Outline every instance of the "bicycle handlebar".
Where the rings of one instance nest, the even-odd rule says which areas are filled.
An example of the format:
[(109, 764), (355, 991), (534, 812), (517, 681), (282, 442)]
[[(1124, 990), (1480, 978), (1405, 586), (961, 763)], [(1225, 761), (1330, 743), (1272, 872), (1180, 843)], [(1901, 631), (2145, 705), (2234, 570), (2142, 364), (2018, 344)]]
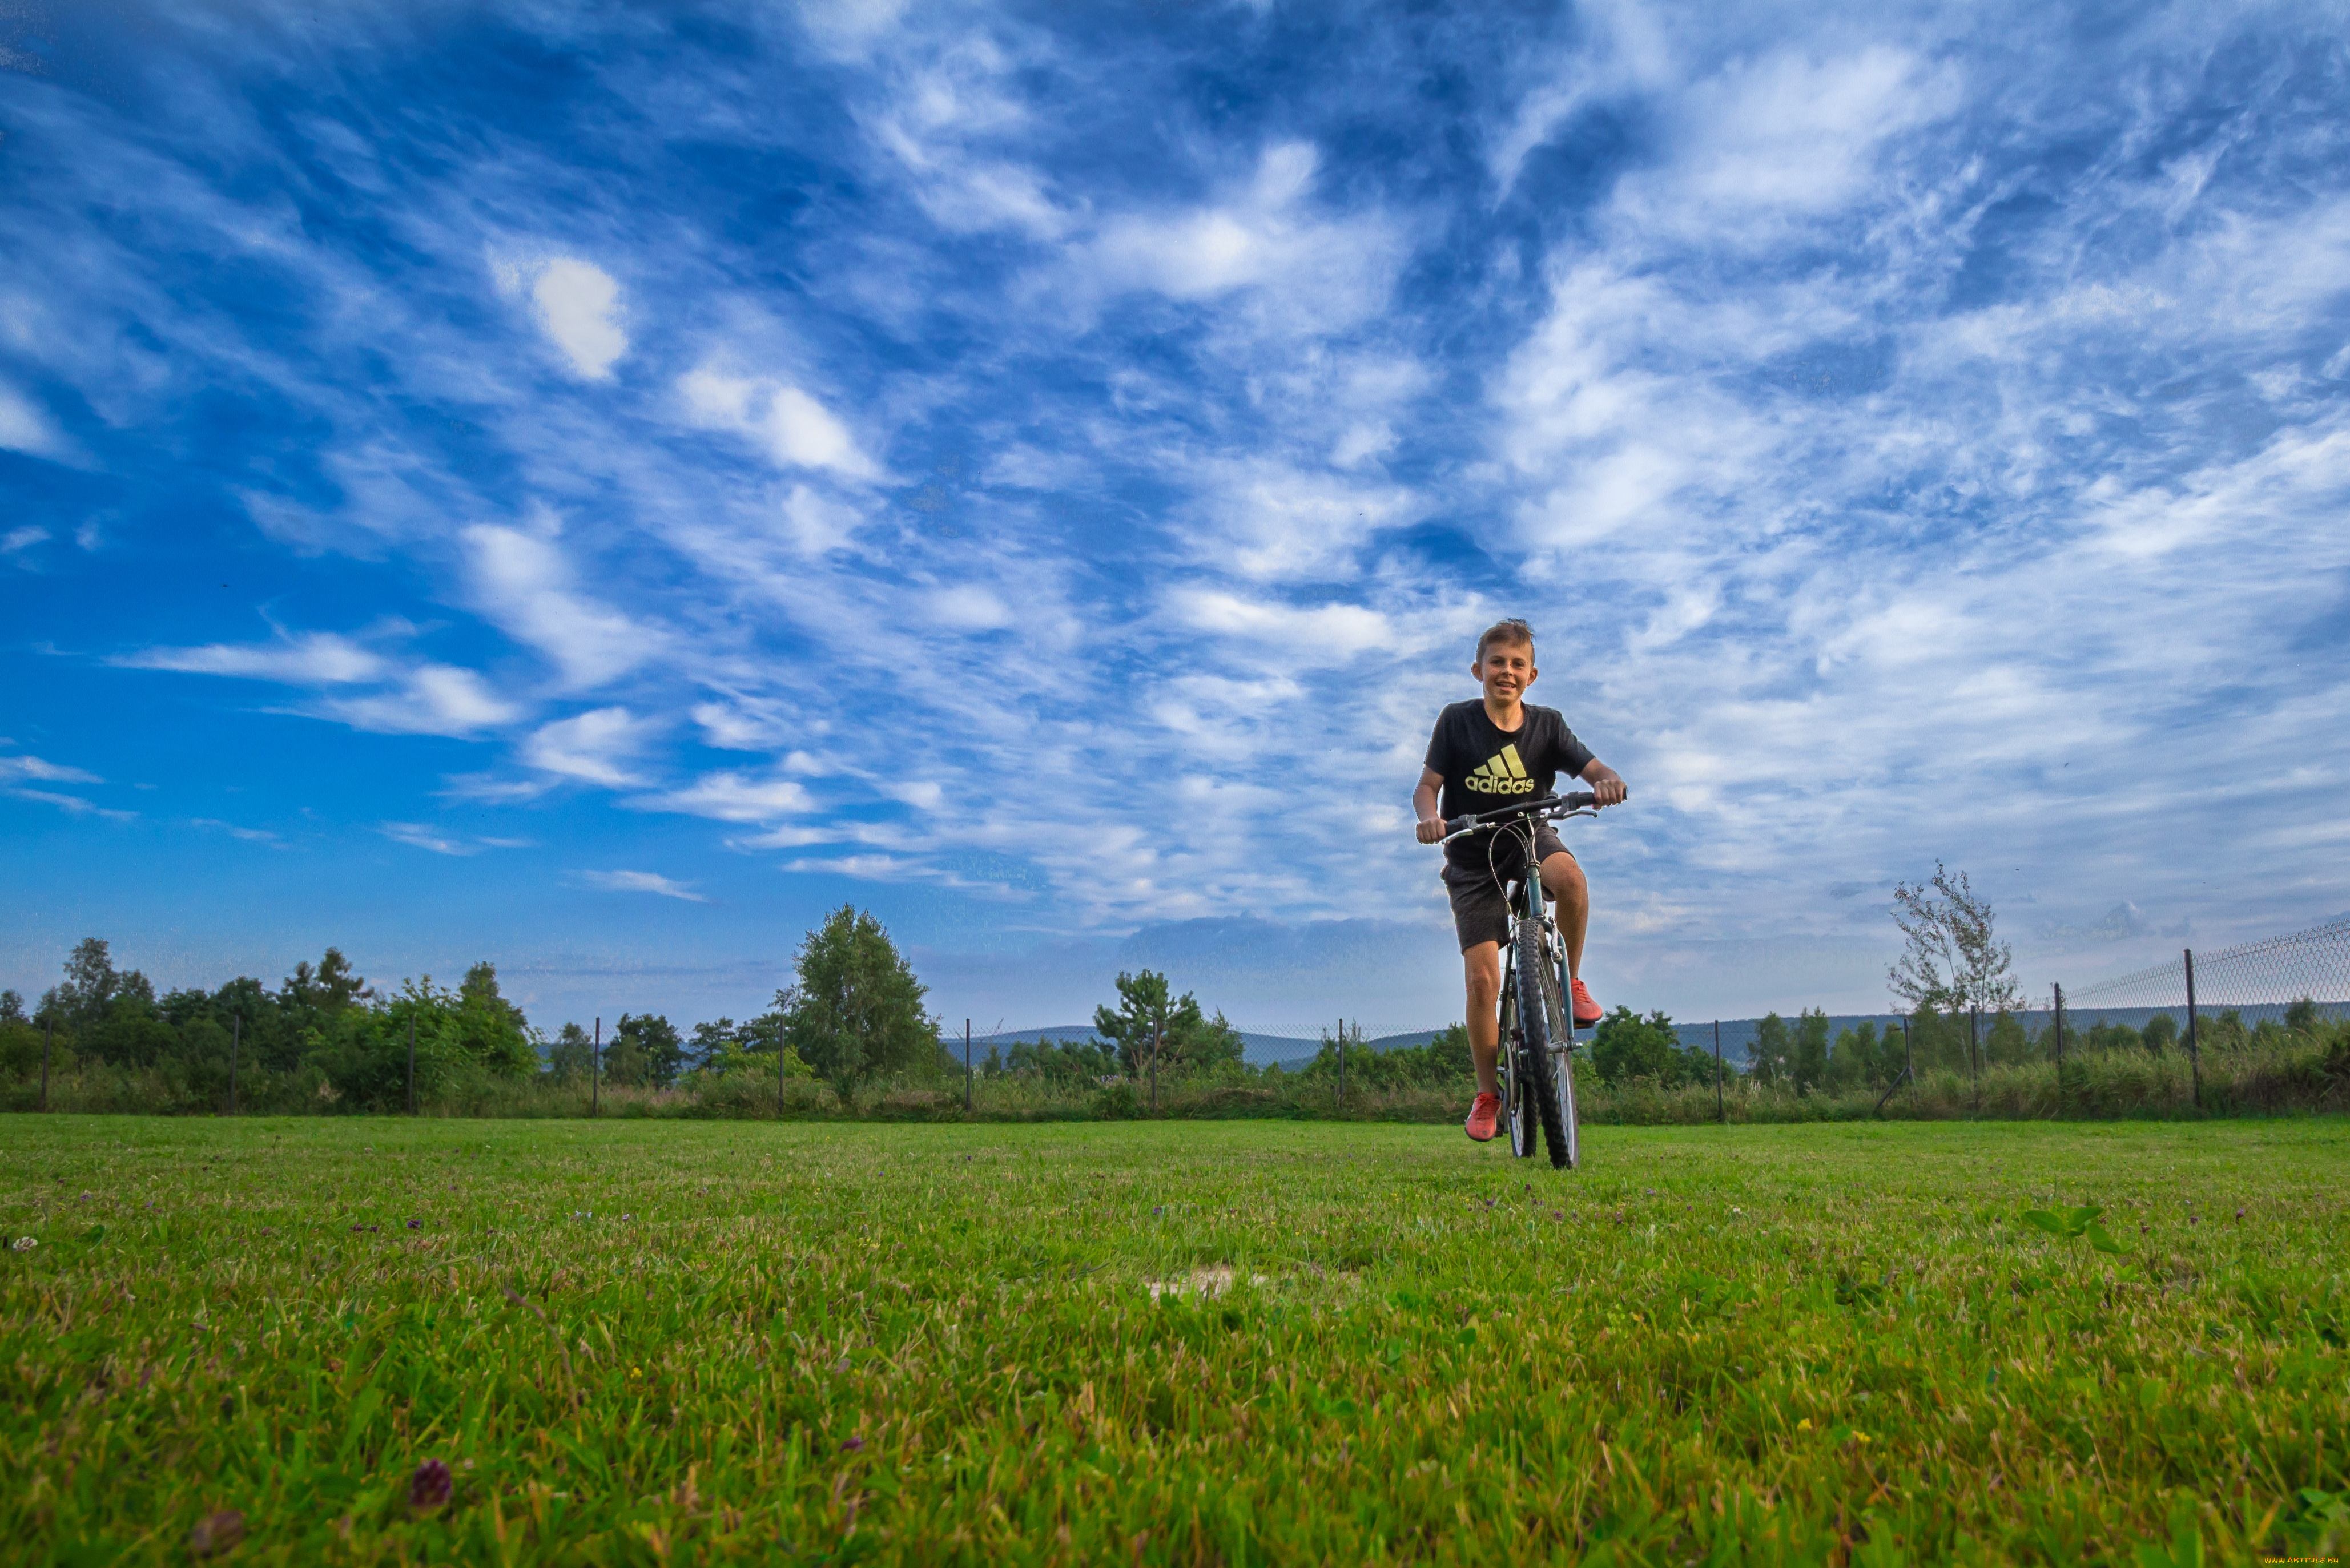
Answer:
[(1511, 820), (1554, 813), (1566, 813), (1595, 808), (1597, 803), (1596, 794), (1589, 792), (1577, 792), (1567, 795), (1548, 794), (1536, 800), (1522, 802), (1487, 813), (1461, 816), (1445, 821), (1446, 835), (1438, 843), (1448, 843), (1467, 834), (1493, 829)]

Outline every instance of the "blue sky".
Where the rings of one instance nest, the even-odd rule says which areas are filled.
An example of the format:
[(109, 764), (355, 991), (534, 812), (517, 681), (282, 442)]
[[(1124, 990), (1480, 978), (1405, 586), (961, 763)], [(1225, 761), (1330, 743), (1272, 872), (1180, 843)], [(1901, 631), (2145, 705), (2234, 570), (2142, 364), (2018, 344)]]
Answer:
[(38, 990), (75, 938), (97, 933), (166, 983), (280, 973), (332, 940), (379, 979), (494, 959), (541, 1023), (656, 1007), (685, 1019), (758, 1010), (824, 909), (870, 906), (912, 950), (942, 1013), (1014, 1027), (1082, 1018), (1120, 963), (1158, 962), (1250, 1027), (1294, 1030), (1342, 1012), (1399, 1029), (1457, 1016), (1457, 969), (1431, 853), (1409, 841), (1407, 796), (1435, 709), (1463, 696), (1475, 630), (1508, 612), (1538, 627), (1544, 700), (1632, 782), (1634, 803), (1577, 835), (1599, 901), (1589, 973), (1600, 999), (1703, 1014), (1880, 1006), (1889, 885), (1950, 860), (1998, 900), (2031, 983), (2085, 983), (2176, 947), (2285, 929), (2349, 909), (2350, 62), (2342, 6), (467, 6), (14, 5), (0, 20), (1, 983)]

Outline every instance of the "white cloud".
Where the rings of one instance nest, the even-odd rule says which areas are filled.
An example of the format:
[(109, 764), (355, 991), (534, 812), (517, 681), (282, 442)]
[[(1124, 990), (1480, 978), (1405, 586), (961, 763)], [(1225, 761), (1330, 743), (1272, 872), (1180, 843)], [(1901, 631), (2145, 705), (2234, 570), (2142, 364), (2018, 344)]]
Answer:
[(424, 825), (403, 822), (386, 822), (379, 825), (377, 831), (399, 843), (450, 857), (470, 857), (481, 853), (481, 846), (448, 835)]
[(662, 636), (602, 603), (575, 590), (570, 566), (546, 534), (484, 524), (463, 531), (473, 566), (473, 592), (484, 614), (519, 640), (545, 654), (557, 666), (571, 689), (593, 688), (637, 667), (661, 651)]
[(31, 755), (0, 756), (0, 784), (24, 779), (35, 779), (50, 782), (96, 784), (104, 782), (99, 776), (78, 768), (49, 763)]
[(866, 519), (856, 508), (826, 497), (804, 485), (795, 485), (782, 503), (783, 521), (789, 536), (801, 555), (814, 557), (848, 545)]
[(813, 397), (789, 382), (764, 377), (731, 375), (709, 362), (681, 378), (678, 389), (696, 424), (732, 431), (761, 447), (778, 467), (827, 471), (848, 480), (868, 481), (879, 478), (879, 469), (860, 449), (846, 425)]
[(487, 774), (445, 775), (443, 781), (444, 788), (437, 793), (444, 798), (484, 804), (508, 805), (536, 799), (555, 787), (553, 781), (543, 779), (513, 779)]
[(521, 751), (522, 760), (529, 766), (552, 774), (618, 789), (643, 782), (629, 767), (661, 726), (657, 721), (639, 719), (623, 707), (614, 706), (591, 711), (543, 726), (525, 741)]
[(584, 881), (594, 887), (613, 891), (650, 893), (687, 901), (709, 902), (705, 897), (691, 890), (690, 886), (654, 873), (632, 870), (590, 871), (579, 873)]
[(1342, 603), (1300, 607), (1207, 588), (1187, 587), (1170, 596), (1170, 614), (1182, 624), (1212, 636), (1227, 649), (1250, 649), (1260, 656), (1311, 666), (1343, 664), (1367, 650), (1394, 649), (1399, 631), (1382, 613), (1358, 604)]
[(691, 716), (702, 732), (705, 743), (715, 748), (733, 751), (769, 751), (787, 741), (794, 728), (785, 714), (769, 704), (738, 699), (698, 703), (690, 710)]
[(55, 806), (74, 815), (93, 815), (114, 821), (130, 821), (136, 816), (136, 813), (102, 807), (83, 798), (48, 791), (21, 787), (9, 787), (1, 792), (16, 797)]
[(1245, 290), (1263, 290), (1267, 306), (1252, 325), (1267, 334), (1286, 336), (1334, 329), (1360, 320), (1384, 305), (1406, 250), (1401, 235), (1385, 217), (1374, 213), (1326, 219), (1311, 211), (1310, 190), (1320, 159), (1311, 144), (1286, 141), (1265, 149), (1253, 179), (1210, 205), (1126, 214), (1107, 220), (1079, 254), (1078, 286), (1083, 292), (1103, 294), (1145, 289), (1178, 301), (1206, 303)]
[(1737, 59), (1678, 99), (1681, 142), (1669, 164), (1652, 174), (1629, 178), (1618, 201), (1624, 214), (1647, 227), (1690, 232), (1717, 244), (1762, 237), (1772, 231), (1743, 227), (1760, 218), (1816, 216), (1838, 211), (1858, 197), (1877, 195), (1876, 157), (1887, 140), (1949, 114), (1960, 102), (1956, 80), (1898, 48), (1873, 46), (1825, 60), (1793, 47), (1753, 59)]
[(51, 536), (47, 529), (36, 524), (24, 524), (10, 530), (0, 537), (0, 555), (15, 555), (47, 540)]
[(109, 659), (117, 666), (256, 680), (316, 688), (379, 686), (374, 692), (317, 699), (300, 711), (370, 732), (463, 737), (512, 722), (522, 715), (523, 708), (499, 695), (478, 672), (438, 663), (403, 664), (339, 634), (316, 632), (281, 636), (271, 642), (146, 649)]
[(75, 460), (78, 452), (38, 405), (5, 382), (0, 382), (0, 447), (60, 462)]
[(214, 644), (184, 648), (153, 648), (109, 659), (119, 666), (264, 680), (298, 685), (328, 685), (374, 682), (387, 678), (392, 668), (389, 661), (369, 649), (337, 634), (317, 632), (286, 637), (261, 644)]
[(475, 671), (450, 666), (427, 664), (401, 673), (396, 690), (372, 695), (324, 701), (316, 704), (315, 712), (359, 729), (380, 732), (442, 735), (461, 738), (512, 722), (523, 715), (523, 707), (500, 696)]
[(995, 593), (976, 584), (962, 584), (931, 592), (928, 599), (929, 620), (948, 629), (969, 632), (997, 629), (1014, 624), (1013, 612)]
[(707, 774), (682, 789), (629, 799), (623, 804), (638, 809), (677, 813), (736, 823), (764, 823), (785, 815), (814, 810), (815, 801), (805, 786), (792, 780), (754, 778), (733, 770)]
[(600, 379), (609, 377), (611, 365), (627, 352), (629, 341), (617, 320), (619, 292), (617, 282), (596, 265), (575, 258), (562, 257), (545, 264), (531, 285), (531, 295), (542, 328), (583, 379)]
[(217, 819), (208, 818), (191, 818), (189, 826), (217, 829), (242, 841), (277, 845), (281, 843), (279, 835), (267, 830), (252, 829)]
[(1426, 499), (1401, 486), (1372, 484), (1297, 467), (1271, 456), (1203, 463), (1192, 475), (1201, 493), (1198, 505), (1211, 530), (1193, 545), (1200, 558), (1261, 582), (1353, 576), (1357, 548), (1378, 529), (1409, 524), (1428, 507)]
[(793, 13), (807, 34), (823, 50), (843, 60), (863, 59), (876, 43), (897, 30), (910, 0), (809, 0)]

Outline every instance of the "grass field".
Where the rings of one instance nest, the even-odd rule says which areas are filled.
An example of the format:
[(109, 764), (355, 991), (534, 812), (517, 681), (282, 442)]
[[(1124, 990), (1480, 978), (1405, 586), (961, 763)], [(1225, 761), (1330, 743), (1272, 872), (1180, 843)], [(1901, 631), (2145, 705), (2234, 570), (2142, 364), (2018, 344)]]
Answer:
[[(5, 1535), (14, 1562), (710, 1562), (2001, 1561), (2163, 1563), (2335, 1552), (2349, 1534), (2350, 1128), (2339, 1121), (1592, 1129), (1586, 1173), (1562, 1176), (1438, 1129), (1365, 1124), (972, 1126), (0, 1118), (0, 1226), (37, 1244), (5, 1255)], [(2118, 1257), (2020, 1224), (2024, 1209), (2102, 1204)]]

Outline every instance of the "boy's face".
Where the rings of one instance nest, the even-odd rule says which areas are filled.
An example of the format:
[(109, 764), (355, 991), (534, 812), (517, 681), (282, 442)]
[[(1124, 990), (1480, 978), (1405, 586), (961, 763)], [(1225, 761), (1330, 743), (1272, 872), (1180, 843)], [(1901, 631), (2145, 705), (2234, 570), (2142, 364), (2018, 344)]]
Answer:
[(1483, 656), (1472, 666), (1472, 673), (1481, 681), (1489, 699), (1506, 704), (1520, 699), (1525, 690), (1539, 677), (1534, 662), (1534, 649), (1528, 645), (1497, 641), (1488, 645)]

